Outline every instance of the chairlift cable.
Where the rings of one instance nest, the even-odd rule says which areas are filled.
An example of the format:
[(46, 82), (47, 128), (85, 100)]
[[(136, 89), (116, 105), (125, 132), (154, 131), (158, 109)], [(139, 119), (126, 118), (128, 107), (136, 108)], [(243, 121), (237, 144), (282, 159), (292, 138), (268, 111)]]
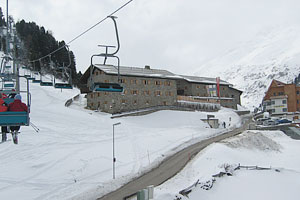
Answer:
[(81, 33), (77, 36), (75, 37), (67, 43), (61, 47), (59, 47), (59, 48), (44, 56), (34, 60), (28, 62), (35, 62), (43, 59), (55, 53), (60, 50), (66, 46), (70, 45), (73, 42), (91, 30), (103, 22), (107, 19), (112, 16), (116, 13), (122, 9), (134, 0), (130, 0), (124, 4), (113, 12), (106, 17), (95, 24)]

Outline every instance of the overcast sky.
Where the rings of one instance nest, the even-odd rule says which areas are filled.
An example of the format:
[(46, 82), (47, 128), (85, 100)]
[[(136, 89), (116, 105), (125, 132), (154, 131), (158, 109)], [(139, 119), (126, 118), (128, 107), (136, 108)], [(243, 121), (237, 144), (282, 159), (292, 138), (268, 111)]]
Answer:
[[(295, 0), (135, 0), (116, 14), (120, 37), (121, 47), (118, 55), (121, 59), (121, 65), (126, 66), (144, 67), (144, 65), (149, 65), (153, 68), (170, 70), (171, 72), (192, 75), (194, 71), (199, 69), (203, 63), (254, 37), (258, 32), (267, 30), (283, 24), (298, 24), (300, 20), (300, 0)], [(85, 30), (99, 21), (129, 0), (9, 0), (9, 12), (16, 21), (23, 19), (27, 21), (33, 21), (51, 31), (56, 39), (68, 42)], [(70, 47), (75, 55), (77, 63), (77, 70), (85, 71), (89, 65), (91, 55), (103, 52), (97, 45), (102, 44), (116, 45), (112, 20), (107, 20), (72, 43)], [(6, 1), (2, 0), (0, 4), (6, 16)], [(95, 59), (96, 64), (103, 61)], [(112, 64), (116, 64), (114, 60), (110, 60)]]

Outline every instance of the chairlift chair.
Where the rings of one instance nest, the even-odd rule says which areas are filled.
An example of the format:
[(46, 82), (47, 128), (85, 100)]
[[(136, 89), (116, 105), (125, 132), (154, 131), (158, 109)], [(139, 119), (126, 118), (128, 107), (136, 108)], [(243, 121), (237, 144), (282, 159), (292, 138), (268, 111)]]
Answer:
[(51, 82), (40, 81), (40, 86), (53, 86), (53, 83)]
[[(116, 37), (117, 41), (117, 49), (112, 53), (108, 53), (108, 48), (116, 48), (115, 46), (102, 45), (98, 45), (98, 46), (103, 47), (105, 47), (105, 53), (97, 54), (91, 56), (91, 65), (90, 76), (91, 82), (92, 84), (90, 89), (93, 91), (97, 91), (116, 92), (123, 92), (123, 88), (120, 83), (120, 61), (119, 57), (115, 55), (119, 50), (120, 49), (120, 45), (118, 31), (116, 22), (115, 18), (117, 18), (114, 16), (109, 16), (113, 21), (115, 29)], [(92, 79), (93, 69), (94, 71), (93, 58), (95, 56), (104, 57), (104, 65), (106, 65), (106, 62), (107, 58), (116, 58), (118, 63), (117, 70), (118, 68), (118, 82), (116, 83), (93, 83)]]
[(123, 92), (123, 87), (116, 83), (94, 83), (93, 87), (93, 91), (97, 91), (98, 93), (98, 91), (113, 92)]
[(63, 67), (62, 67), (58, 69), (62, 69), (62, 75), (64, 70), (66, 73), (66, 69), (69, 69), (70, 70), (69, 73), (68, 83), (56, 83), (55, 80), (55, 76), (54, 79), (54, 87), (58, 89), (73, 89), (73, 87), (71, 83), (71, 69), (69, 68), (71, 65), (71, 58), (69, 48), (66, 44), (66, 46), (68, 53), (69, 62), (68, 66), (65, 67), (63, 62)]
[[(25, 92), (27, 95), (27, 102), (28, 112), (14, 112), (10, 111), (4, 112), (0, 112), (0, 126), (29, 126), (30, 124), (30, 119), (29, 115), (31, 99), (31, 96), (29, 92), (29, 81), (27, 79), (27, 90), (22, 92)], [(4, 90), (0, 92), (3, 93), (8, 94), (14, 91), (10, 90)], [(11, 98), (7, 98), (3, 100), (8, 103), (14, 100)]]
[(4, 88), (14, 88), (15, 87), (14, 83), (4, 83)]

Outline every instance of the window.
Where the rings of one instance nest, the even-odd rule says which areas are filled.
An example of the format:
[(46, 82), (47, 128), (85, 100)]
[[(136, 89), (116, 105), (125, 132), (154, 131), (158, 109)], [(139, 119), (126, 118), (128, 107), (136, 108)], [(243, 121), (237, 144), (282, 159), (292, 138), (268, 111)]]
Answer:
[(161, 85), (161, 81), (155, 81), (155, 85)]
[(167, 104), (166, 100), (165, 102), (164, 100), (163, 105), (166, 106)]
[(124, 100), (123, 98), (121, 101), (122, 104), (125, 104), (126, 102), (125, 98)]
[(138, 84), (138, 82), (135, 78), (134, 80), (131, 80), (131, 84)]
[(137, 104), (137, 100), (134, 100), (133, 104), (136, 105)]
[(287, 112), (287, 108), (283, 108), (282, 110), (283, 112)]
[(132, 89), (131, 94), (136, 95), (138, 94), (138, 90), (133, 90)]
[(108, 83), (109, 83), (109, 80), (106, 80), (103, 82)]
[(286, 104), (288, 102), (286, 100), (282, 100), (282, 104)]
[(275, 109), (273, 109), (272, 108), (271, 113), (275, 113)]
[(275, 103), (275, 101), (271, 101), (271, 105), (274, 105)]
[(171, 82), (169, 81), (165, 81), (165, 86), (171, 86)]
[(124, 79), (120, 79), (120, 82), (123, 83), (127, 83), (127, 80), (123, 78)]
[(297, 91), (297, 95), (299, 95), (300, 93), (299, 91)]
[(274, 91), (273, 96), (276, 96), (276, 93)]
[(284, 95), (284, 92), (279, 92), (278, 94), (279, 96)]
[(98, 97), (100, 96), (100, 92), (97, 93)]
[(92, 99), (94, 97), (93, 93), (91, 93), (90, 96)]
[(148, 90), (146, 91), (144, 91), (144, 95), (150, 95), (150, 91)]
[(173, 93), (169, 91), (168, 90), (165, 94), (167, 95), (165, 96), (173, 96)]
[(146, 105), (149, 105), (150, 103), (150, 101), (148, 99), (146, 102)]
[(161, 96), (161, 91), (156, 91), (155, 95), (156, 93), (156, 96)]
[(96, 77), (98, 75), (98, 71), (96, 71), (95, 73)]
[(149, 85), (150, 84), (150, 80), (144, 80), (142, 81), (144, 85)]
[(200, 89), (200, 85), (197, 85), (196, 88), (199, 89)]
[(107, 101), (104, 101), (104, 104), (107, 104)]

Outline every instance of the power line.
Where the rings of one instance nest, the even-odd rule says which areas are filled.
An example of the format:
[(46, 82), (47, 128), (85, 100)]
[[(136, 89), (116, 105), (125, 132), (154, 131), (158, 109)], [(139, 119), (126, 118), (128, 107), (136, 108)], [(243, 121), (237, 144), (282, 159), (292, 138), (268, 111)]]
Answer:
[(113, 12), (106, 17), (101, 20), (81, 33), (77, 36), (75, 37), (66, 44), (62, 46), (48, 54), (44, 56), (34, 60), (28, 62), (34, 62), (39, 61), (43, 59), (48, 57), (53, 54), (65, 47), (70, 45), (73, 42), (91, 30), (103, 22), (108, 18), (116, 13), (122, 9), (134, 0), (130, 0), (124, 4)]

